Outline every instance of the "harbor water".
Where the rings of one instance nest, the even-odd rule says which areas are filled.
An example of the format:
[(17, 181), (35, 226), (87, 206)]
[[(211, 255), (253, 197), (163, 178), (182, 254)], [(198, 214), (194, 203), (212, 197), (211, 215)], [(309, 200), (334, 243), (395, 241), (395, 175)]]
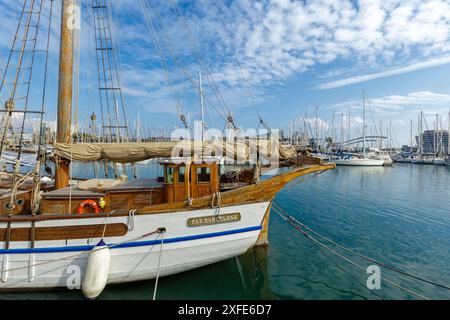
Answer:
[[(293, 182), (277, 196), (276, 202), (290, 214), (304, 224), (325, 236), (360, 253), (413, 274), (444, 284), (450, 284), (450, 167), (396, 164), (389, 168), (356, 168), (340, 167), (335, 170)], [(365, 284), (369, 275), (348, 262), (317, 246), (283, 221), (278, 215), (272, 214), (270, 222), (270, 247), (257, 248), (239, 257), (177, 275), (159, 279), (157, 299), (373, 299), (417, 299), (413, 295), (382, 280), (380, 290), (369, 290)], [(431, 299), (450, 299), (449, 291), (420, 282), (381, 268), (381, 277)], [(147, 281), (137, 283), (108, 287), (99, 299), (152, 299), (155, 281)], [(0, 299), (84, 299), (80, 290), (25, 294), (0, 294)], [(141, 176), (155, 175), (156, 165), (140, 165), (138, 170)], [(338, 251), (365, 269), (372, 264), (357, 257)], [(91, 175), (92, 167), (75, 167), (78, 175)]]

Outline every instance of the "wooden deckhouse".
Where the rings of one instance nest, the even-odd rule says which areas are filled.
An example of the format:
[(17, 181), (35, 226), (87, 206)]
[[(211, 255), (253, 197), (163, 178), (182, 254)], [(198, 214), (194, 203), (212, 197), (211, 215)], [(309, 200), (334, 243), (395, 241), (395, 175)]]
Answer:
[[(126, 212), (130, 210), (140, 210), (148, 206), (174, 203), (179, 202), (188, 202), (192, 199), (203, 198), (251, 184), (258, 178), (257, 165), (249, 162), (239, 166), (226, 164), (226, 160), (216, 157), (207, 157), (199, 161), (193, 161), (189, 158), (175, 158), (158, 161), (163, 169), (163, 176), (153, 179), (141, 179), (130, 181), (126, 179), (95, 179), (79, 182), (74, 186), (55, 190), (42, 195), (41, 213), (45, 215), (57, 212), (68, 214), (78, 213), (80, 204), (84, 201), (92, 199), (98, 203), (104, 201), (103, 212)], [(93, 208), (86, 208), (87, 214)]]

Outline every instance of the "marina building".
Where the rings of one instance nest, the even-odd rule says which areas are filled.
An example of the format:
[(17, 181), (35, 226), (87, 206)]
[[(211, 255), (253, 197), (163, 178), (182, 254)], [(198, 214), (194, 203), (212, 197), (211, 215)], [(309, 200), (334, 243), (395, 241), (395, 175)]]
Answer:
[(449, 132), (446, 130), (427, 130), (422, 133), (420, 137), (418, 136), (416, 137), (417, 145), (422, 144), (422, 153), (427, 154), (448, 154), (449, 136)]

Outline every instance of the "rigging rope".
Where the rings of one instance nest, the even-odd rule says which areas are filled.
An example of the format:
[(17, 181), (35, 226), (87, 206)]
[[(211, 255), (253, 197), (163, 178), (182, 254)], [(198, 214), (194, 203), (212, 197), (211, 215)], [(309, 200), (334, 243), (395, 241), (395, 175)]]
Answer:
[[(264, 121), (257, 107), (256, 98), (252, 88), (250, 85), (250, 83), (245, 75), (243, 68), (239, 60), (240, 59), (235, 59), (238, 67), (240, 71), (241, 76), (247, 89), (247, 92), (252, 102), (252, 104), (256, 112), (258, 117), (261, 124), (268, 127), (267, 123)], [(230, 48), (232, 44), (230, 40), (232, 38), (231, 34), (228, 33), (227, 30), (224, 20), (223, 19), (221, 20), (223, 28), (223, 31), (227, 33), (227, 37)], [(225, 17), (225, 15), (222, 11), (222, 16)]]
[[(169, 56), (181, 71), (184, 76), (192, 85), (193, 89), (197, 90), (198, 86), (197, 82), (191, 74), (189, 70), (183, 65), (179, 57), (175, 54), (175, 50), (171, 47), (170, 41), (165, 40), (170, 38), (167, 33), (164, 29), (162, 25), (158, 22), (163, 20), (161, 11), (158, 8), (158, 4), (156, 3), (152, 6), (146, 5), (153, 13), (155, 18), (154, 21), (155, 24), (162, 36), (161, 37), (168, 51)], [(206, 102), (217, 114), (220, 117), (226, 122), (228, 122), (228, 116), (227, 111), (222, 108), (220, 111), (213, 103), (210, 99), (208, 95), (203, 95)], [(186, 125), (188, 127), (185, 116), (181, 114), (181, 119)]]
[[(0, 150), (1, 155), (10, 125), (14, 134), (14, 128), (12, 128), (11, 118), (13, 117), (14, 101), (23, 101), (23, 110), (17, 110), (22, 114), (20, 134), (15, 167), (11, 176), (11, 184), (9, 208), (12, 211), (15, 207), (15, 203), (18, 190), (29, 177), (34, 176), (34, 185), (31, 203), (33, 214), (37, 210), (37, 206), (40, 186), (40, 165), (43, 160), (41, 156), (43, 112), (46, 92), (47, 75), (48, 67), (48, 57), (51, 28), (53, 0), (50, 1), (50, 7), (49, 26), (47, 32), (47, 45), (45, 50), (37, 50), (37, 41), (41, 25), (42, 13), (45, 1), (41, 0), (39, 2), (31, 0), (26, 12), (28, 1), (24, 1), (24, 3), (11, 50), (0, 87), (0, 92), (4, 84), (10, 95), (7, 107), (5, 106), (7, 113), (1, 122), (5, 122)], [(44, 82), (40, 112), (39, 133), (39, 139), (37, 153), (37, 160), (36, 165), (30, 165), (30, 167), (34, 167), (32, 171), (27, 173), (23, 178), (20, 178), (21, 158), (24, 145), (24, 136), (26, 125), (29, 103), (30, 90), (33, 77), (34, 64), (37, 51), (45, 53), (45, 57)], [(12, 85), (12, 92), (7, 86), (5, 82), (9, 68), (15, 70), (15, 79)], [(19, 52), (17, 67), (12, 67), (11, 64), (12, 57), (14, 52)], [(23, 42), (19, 51), (15, 49), (18, 41)], [(17, 92), (22, 93), (23, 90), (24, 97), (16, 97)], [(22, 39), (19, 39), (19, 33), (23, 26), (22, 35)], [(23, 21), (25, 13), (27, 14), (25, 25)], [(25, 55), (25, 67), (23, 66), (24, 62)], [(35, 12), (35, 4), (37, 8)], [(20, 89), (16, 89), (19, 85)]]
[(48, 80), (48, 69), (50, 40), (53, 15), (53, 0), (50, 0), (50, 6), (48, 27), (47, 38), (45, 62), (44, 74), (43, 83), (43, 93), (41, 102), (39, 130), (39, 140), (38, 144), (36, 169), (35, 180), (35, 186), (33, 191), (32, 206), (33, 214), (39, 211), (39, 194), (41, 186), (40, 169), (41, 163), (45, 163), (47, 157), (46, 148), (44, 156), (42, 153), (42, 147), (45, 141), (44, 142), (43, 138), (45, 134), (44, 129), (44, 115), (46, 96)]
[[(97, 50), (97, 69), (101, 104), (103, 129), (108, 129), (111, 141), (114, 134), (117, 142), (129, 141), (130, 135), (125, 102), (122, 92), (120, 79), (118, 69), (118, 61), (115, 52), (115, 44), (113, 40), (111, 29), (111, 11), (109, 3), (105, 0), (92, 0), (92, 5), (94, 25), (94, 31)], [(122, 112), (122, 117), (118, 114)], [(102, 109), (107, 108), (106, 112)]]
[[(183, 115), (181, 100), (177, 90), (175, 90), (170, 79), (170, 73), (168, 65), (166, 60), (159, 40), (157, 35), (156, 28), (156, 19), (152, 11), (144, 0), (142, 0), (141, 4), (144, 14), (148, 28), (151, 32), (152, 38), (154, 43), (160, 59), (161, 65), (165, 72), (164, 73), (166, 80), (170, 90), (176, 101), (176, 107), (179, 114), (182, 119)], [(184, 122), (185, 126), (188, 125)]]
[[(24, 131), (25, 131), (26, 116), (28, 111), (28, 106), (30, 90), (30, 85), (32, 78), (34, 67), (35, 56), (37, 43), (37, 38), (39, 33), (39, 29), (41, 25), (40, 23), (42, 15), (42, 11), (44, 0), (41, 0), (38, 8), (38, 12), (33, 12), (34, 4), (34, 0), (32, 6), (30, 9), (31, 15), (35, 14), (39, 15), (37, 17), (36, 26), (27, 26), (28, 28), (32, 27), (36, 28), (33, 37), (33, 43), (31, 53), (32, 51), (31, 58), (31, 62), (27, 82), (27, 86), (25, 98), (25, 104), (23, 112), (22, 124), (21, 129), (19, 143), (19, 147), (17, 159), (20, 160), (22, 152)], [(28, 29), (26, 33), (26, 39), (28, 36)], [(31, 23), (32, 18), (30, 18), (29, 23)], [(25, 77), (25, 72), (22, 76)], [(27, 41), (28, 39), (24, 40)]]
[[(0, 53), (0, 71), (3, 75), (6, 70), (7, 66), (5, 62), (4, 58), (1, 52)], [(11, 91), (7, 85), (5, 85), (5, 87), (9, 96), (11, 95)], [(2, 97), (0, 94), (0, 98)], [(0, 91), (1, 93), (1, 89)]]
[(200, 66), (203, 70), (207, 80), (212, 90), (224, 112), (227, 116), (227, 122), (235, 128), (236, 128), (234, 121), (231, 115), (231, 111), (219, 89), (217, 84), (214, 79), (212, 75), (213, 74), (210, 69), (206, 63), (204, 58), (201, 52), (198, 42), (193, 35), (181, 10), (176, 0), (169, 0), (173, 10), (181, 24), (192, 50), (197, 57), (199, 62)]
[[(119, 87), (121, 87), (121, 81), (119, 76), (121, 69), (121, 65), (118, 57), (115, 51), (117, 46), (118, 50), (118, 54), (120, 55), (120, 51), (118, 41), (119, 36), (114, 38), (110, 28), (112, 50), (112, 56), (114, 64), (114, 67), (116, 71), (116, 79)], [(120, 89), (119, 94), (122, 105), (122, 115), (124, 120), (124, 124), (126, 128), (126, 139), (129, 143), (130, 137), (130, 131), (128, 118), (126, 112), (126, 102), (123, 96), (122, 90)], [(109, 7), (109, 11), (108, 20), (111, 27), (112, 24), (114, 28), (112, 9), (112, 2)]]
[[(36, 43), (36, 37), (29, 39), (28, 37), (31, 25), (31, 21), (34, 14), (34, 9), (35, 0), (30, 0), (28, 11), (26, 11), (28, 1), (25, 0), (20, 17), (8, 60), (8, 61), (0, 87), (0, 93), (7, 76), (7, 74), (10, 68), (15, 70), (14, 80), (12, 84), (12, 89), (5, 108), (7, 112), (0, 148), (0, 157), (3, 151), (5, 140), (7, 140), (7, 133), (11, 125), (12, 128), (11, 119), (13, 117), (14, 101), (16, 97), (17, 87), (19, 83), (19, 77), (22, 85), (26, 85), (29, 91), (30, 84), (30, 80), (24, 84), (25, 72), (22, 72), (23, 66), (22, 68), (25, 53), (29, 51), (26, 50), (28, 42), (32, 41), (31, 45), (35, 47)], [(17, 67), (11, 67), (11, 61), (14, 52), (19, 52), (19, 56), (17, 60)], [(22, 42), (19, 50), (15, 50), (16, 44), (18, 40)], [(19, 33), (22, 27), (24, 27), (22, 39), (19, 39)], [(25, 23), (22, 22), (25, 12), (27, 15)], [(32, 62), (34, 59), (35, 50), (32, 50)], [(11, 179), (15, 180), (17, 172), (15, 172)], [(32, 73), (32, 65), (31, 68), (24, 68)], [(29, 103), (26, 95), (25, 106)], [(41, 11), (37, 11), (39, 20)], [(17, 159), (20, 160), (20, 149)], [(39, 27), (39, 23), (38, 22), (36, 29), (37, 31)], [(22, 115), (25, 119), (26, 112)], [(26, 59), (30, 58), (27, 54)]]

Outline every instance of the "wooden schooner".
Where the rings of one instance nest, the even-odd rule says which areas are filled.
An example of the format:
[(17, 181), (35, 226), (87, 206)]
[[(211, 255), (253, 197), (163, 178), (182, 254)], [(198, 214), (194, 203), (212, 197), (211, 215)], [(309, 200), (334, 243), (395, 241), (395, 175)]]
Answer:
[[(55, 183), (41, 183), (40, 168), (45, 160), (44, 151), (39, 155), (36, 168), (25, 184), (19, 172), (7, 173), (1, 185), (3, 192), (0, 199), (0, 290), (30, 290), (56, 288), (65, 288), (77, 273), (81, 277), (83, 291), (88, 298), (96, 298), (106, 285), (151, 279), (178, 273), (240, 255), (254, 246), (268, 244), (268, 225), (272, 202), (277, 193), (287, 184), (304, 175), (334, 169), (334, 163), (298, 167), (261, 181), (260, 161), (249, 158), (249, 149), (253, 148), (257, 155), (276, 153), (282, 161), (295, 156), (294, 151), (282, 147), (278, 141), (274, 139), (234, 141), (230, 142), (184, 141), (167, 142), (73, 143), (71, 135), (73, 88), (73, 31), (68, 27), (69, 9), (75, 0), (62, 0), (62, 5), (57, 141), (54, 147), (56, 172)], [(122, 164), (154, 159), (158, 159), (165, 175), (156, 179), (93, 179), (76, 184), (70, 181), (70, 163), (105, 161)], [(24, 9), (32, 12), (39, 1), (24, 0)], [(10, 106), (9, 114), (15, 112)], [(236, 164), (238, 158), (243, 160)]]

